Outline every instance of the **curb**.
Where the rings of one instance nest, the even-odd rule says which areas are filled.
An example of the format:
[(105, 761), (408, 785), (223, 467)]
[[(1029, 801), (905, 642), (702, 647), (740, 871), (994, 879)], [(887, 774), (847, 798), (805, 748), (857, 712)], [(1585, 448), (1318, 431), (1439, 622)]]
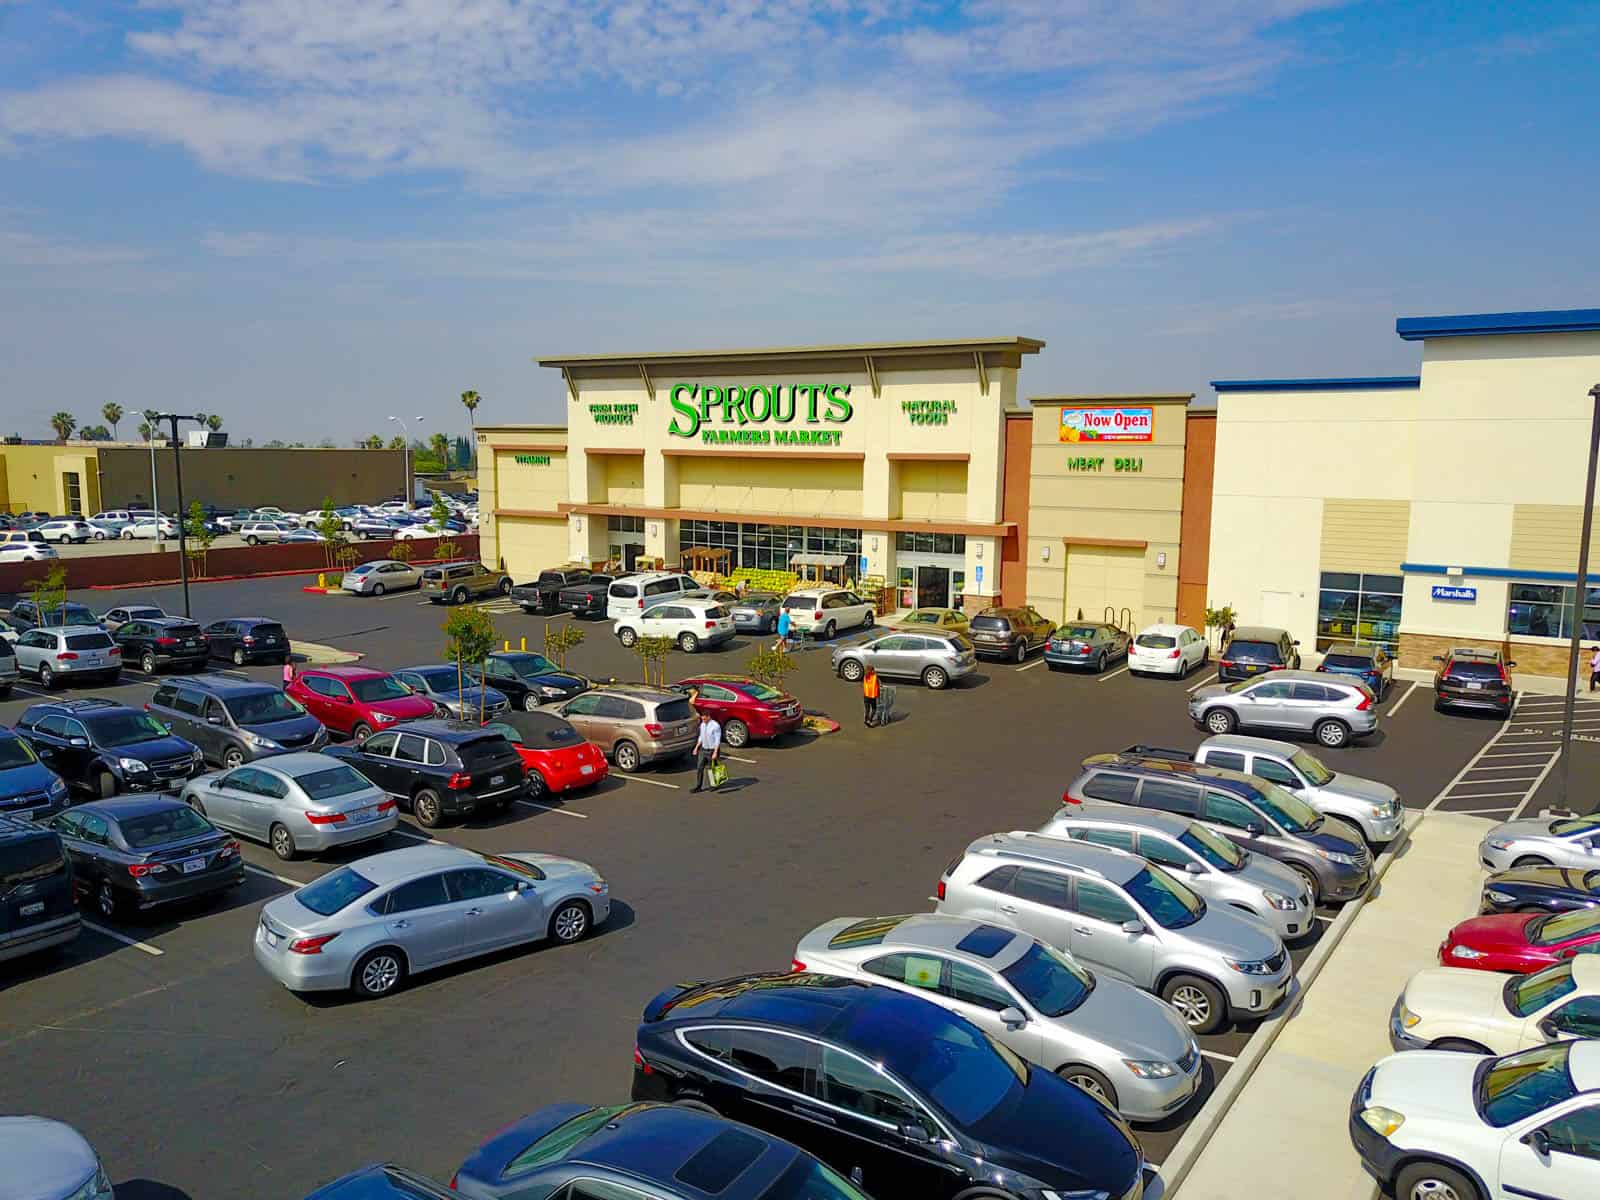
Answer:
[(1400, 850), (1409, 844), (1411, 832), (1427, 815), (1419, 811), (1408, 816), (1402, 835), (1394, 840), (1375, 861), (1371, 884), (1361, 899), (1347, 903), (1296, 975), (1299, 991), (1294, 1001), (1280, 1014), (1263, 1023), (1254, 1033), (1219, 1086), (1162, 1163), (1156, 1177), (1161, 1180), (1160, 1200), (1171, 1200), (1215, 1132), (1285, 1026), (1299, 1011), (1303, 998), (1361, 911), (1380, 891), (1378, 886)]

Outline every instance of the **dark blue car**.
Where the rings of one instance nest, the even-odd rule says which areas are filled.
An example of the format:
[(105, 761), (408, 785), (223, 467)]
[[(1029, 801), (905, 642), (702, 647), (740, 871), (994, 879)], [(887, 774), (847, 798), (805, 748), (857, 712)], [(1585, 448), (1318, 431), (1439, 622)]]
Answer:
[(436, 1183), (391, 1164), (377, 1164), (357, 1170), (316, 1190), (305, 1200), (454, 1200), (453, 1193)]
[(143, 711), (101, 697), (42, 702), (26, 709), (16, 721), (17, 732), (29, 742), (36, 753), (72, 787), (103, 798), (123, 793), (175, 789), (204, 768), (204, 760), (195, 744), (172, 734), (168, 728)]
[(613, 1191), (592, 1185), (615, 1184), (615, 1194), (632, 1196), (639, 1183), (649, 1184), (651, 1197), (700, 1200), (711, 1194), (721, 1200), (867, 1200), (862, 1191), (799, 1148), (765, 1132), (701, 1111), (673, 1105), (637, 1103), (605, 1106), (566, 1104), (549, 1106), (499, 1132), (462, 1165), (450, 1185), (459, 1195), (477, 1200), (510, 1200), (514, 1197), (570, 1194), (560, 1189), (576, 1184), (571, 1195), (613, 1195)]
[(546, 656), (533, 651), (508, 651), (491, 653), (481, 667), (468, 667), (473, 683), (485, 684), (505, 695), (514, 707), (530, 712), (541, 705), (562, 702), (589, 690), (592, 685), (586, 678), (563, 670)]
[(1393, 682), (1394, 661), (1383, 647), (1369, 644), (1337, 643), (1328, 647), (1318, 671), (1354, 677), (1363, 681), (1380, 701), (1385, 698)]
[(0, 814), (29, 817), (40, 821), (61, 811), (67, 804), (68, 788), (64, 780), (41, 762), (29, 743), (10, 728), (0, 726)]

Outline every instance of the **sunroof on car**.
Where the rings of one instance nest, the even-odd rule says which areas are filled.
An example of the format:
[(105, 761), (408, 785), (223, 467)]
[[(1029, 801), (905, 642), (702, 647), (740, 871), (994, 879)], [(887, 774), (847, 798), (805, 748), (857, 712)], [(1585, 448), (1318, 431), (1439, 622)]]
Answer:
[(848, 926), (833, 937), (829, 943), (829, 949), (854, 948), (878, 945), (903, 922), (909, 919), (909, 915), (899, 915), (864, 920)]
[(761, 1156), (767, 1145), (763, 1140), (745, 1132), (729, 1129), (719, 1134), (687, 1160), (674, 1176), (679, 1182), (705, 1193), (716, 1194), (724, 1190)]
[(1011, 942), (1017, 934), (1013, 931), (987, 925), (980, 925), (958, 942), (956, 948), (964, 952), (987, 958), (992, 957)]

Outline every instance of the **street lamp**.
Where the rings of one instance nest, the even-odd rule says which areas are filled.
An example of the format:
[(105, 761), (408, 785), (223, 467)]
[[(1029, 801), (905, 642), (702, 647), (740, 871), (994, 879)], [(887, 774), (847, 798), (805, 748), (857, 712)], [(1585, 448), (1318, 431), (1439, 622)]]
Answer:
[[(403, 498), (408, 509), (411, 507), (414, 498), (413, 494), (414, 490), (411, 475), (410, 454), (411, 438), (409, 432), (409, 426), (404, 418), (394, 415), (388, 415), (387, 420), (401, 424), (404, 436), (405, 448), (403, 490)], [(414, 418), (420, 424), (425, 421), (425, 417), (419, 415)]]
[[(189, 585), (187, 565), (184, 502), (181, 469), (181, 458), (178, 426), (180, 421), (192, 421), (205, 426), (205, 418), (194, 414), (156, 413), (153, 421), (168, 421), (171, 433), (170, 439), (174, 455), (174, 467), (177, 498), (177, 525), (179, 540), (180, 576), (183, 592), (184, 616), (191, 616)], [(156, 533), (159, 541), (161, 513), (157, 510), (154, 517)]]
[(1588, 394), (1594, 402), (1591, 418), (1590, 443), (1587, 468), (1585, 497), (1579, 548), (1571, 636), (1569, 647), (1568, 679), (1563, 709), (1563, 729), (1560, 750), (1558, 782), (1558, 804), (1569, 811), (1568, 791), (1581, 639), (1583, 635), (1583, 619), (1586, 605), (1590, 539), (1592, 530), (1596, 487), (1597, 462), (1600, 458), (1600, 384), (1596, 384)]

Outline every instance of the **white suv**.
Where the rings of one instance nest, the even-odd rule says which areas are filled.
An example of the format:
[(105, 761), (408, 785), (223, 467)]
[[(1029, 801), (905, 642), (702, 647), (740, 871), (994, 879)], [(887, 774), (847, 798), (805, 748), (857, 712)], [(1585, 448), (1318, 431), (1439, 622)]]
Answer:
[(789, 611), (791, 619), (791, 634), (798, 636), (810, 635), (830, 640), (838, 631), (858, 627), (871, 627), (875, 620), (875, 611), (870, 603), (849, 590), (833, 587), (819, 587), (795, 590), (785, 597), (781, 607)]
[(734, 637), (735, 626), (730, 612), (720, 604), (712, 600), (683, 597), (652, 604), (642, 612), (620, 618), (616, 622), (615, 631), (623, 646), (631, 647), (642, 637), (670, 637), (685, 653), (691, 653), (704, 646), (714, 646)]
[(248, 545), (281, 542), (286, 534), (295, 527), (285, 522), (258, 520), (244, 522), (236, 531)]
[(58, 558), (55, 551), (37, 530), (0, 531), (0, 562), (14, 562)]
[(78, 518), (60, 518), (45, 522), (36, 527), (36, 531), (47, 541), (58, 544), (85, 543), (95, 536), (95, 530), (86, 522)]
[(636, 616), (654, 604), (676, 599), (701, 590), (701, 585), (690, 576), (677, 573), (647, 572), (616, 580), (608, 587), (607, 618), (615, 621), (623, 617)]

